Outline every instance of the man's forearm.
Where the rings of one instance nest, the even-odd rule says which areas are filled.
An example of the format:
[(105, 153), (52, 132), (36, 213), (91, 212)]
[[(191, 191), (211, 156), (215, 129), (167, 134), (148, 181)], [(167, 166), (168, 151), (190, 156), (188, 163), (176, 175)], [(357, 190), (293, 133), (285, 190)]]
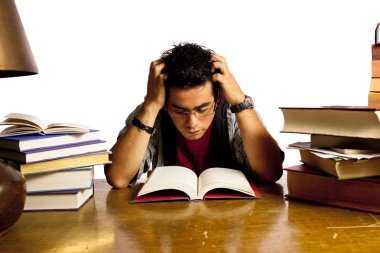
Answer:
[[(117, 188), (122, 188), (127, 187), (138, 171), (143, 160), (150, 138), (150, 134), (143, 130), (132, 124), (129, 127), (123, 136), (119, 138), (111, 150), (112, 152), (111, 157), (112, 163), (105, 171), (107, 181), (113, 186)], [(143, 108), (134, 116), (145, 125), (153, 127), (158, 112), (153, 112)]]
[(282, 160), (280, 148), (277, 143), (272, 137), (261, 122), (254, 110), (245, 110), (235, 114), (240, 130), (244, 148), (252, 170), (258, 176), (260, 181), (269, 182), (277, 181), (281, 176), (283, 172), (282, 169)]

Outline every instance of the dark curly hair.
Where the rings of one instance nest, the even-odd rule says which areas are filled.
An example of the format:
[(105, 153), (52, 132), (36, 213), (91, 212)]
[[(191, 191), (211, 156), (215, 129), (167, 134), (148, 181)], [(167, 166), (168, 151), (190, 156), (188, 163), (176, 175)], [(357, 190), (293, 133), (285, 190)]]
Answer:
[[(215, 54), (212, 50), (200, 45), (193, 43), (182, 42), (178, 44), (174, 44), (172, 48), (164, 52), (159, 59), (165, 66), (161, 73), (166, 75), (164, 82), (166, 89), (173, 87), (188, 89), (202, 85), (207, 81), (212, 81), (212, 70), (213, 64), (210, 58)], [(217, 85), (213, 85), (214, 95), (216, 99)]]

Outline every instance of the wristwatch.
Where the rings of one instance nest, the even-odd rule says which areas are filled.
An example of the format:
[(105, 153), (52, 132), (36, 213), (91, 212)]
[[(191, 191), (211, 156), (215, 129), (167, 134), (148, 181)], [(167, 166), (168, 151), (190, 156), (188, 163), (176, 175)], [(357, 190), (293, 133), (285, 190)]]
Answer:
[(246, 109), (250, 109), (254, 108), (254, 106), (252, 98), (249, 96), (245, 95), (245, 100), (241, 103), (233, 105), (230, 106), (230, 107), (232, 113), (237, 113), (242, 111)]
[(153, 135), (155, 132), (155, 128), (147, 126), (148, 125), (145, 125), (139, 120), (135, 117), (133, 117), (132, 122), (133, 126), (134, 125), (140, 129), (151, 135)]

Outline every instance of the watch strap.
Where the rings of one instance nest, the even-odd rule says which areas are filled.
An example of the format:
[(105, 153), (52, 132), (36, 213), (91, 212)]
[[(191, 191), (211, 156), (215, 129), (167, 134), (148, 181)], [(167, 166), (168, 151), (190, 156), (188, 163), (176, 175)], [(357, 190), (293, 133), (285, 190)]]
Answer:
[(241, 103), (235, 105), (231, 105), (230, 108), (232, 113), (237, 113), (242, 111), (246, 109), (253, 109), (254, 107), (251, 97), (245, 95), (245, 100)]
[(133, 117), (132, 122), (132, 124), (151, 135), (153, 135), (155, 132), (155, 128), (147, 126), (148, 125), (145, 125), (139, 120), (135, 117)]

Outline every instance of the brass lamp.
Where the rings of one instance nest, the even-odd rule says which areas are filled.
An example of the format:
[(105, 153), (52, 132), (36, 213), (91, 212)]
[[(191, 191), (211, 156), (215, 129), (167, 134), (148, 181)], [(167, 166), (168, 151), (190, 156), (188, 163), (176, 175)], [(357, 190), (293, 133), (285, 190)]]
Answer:
[(30, 47), (16, 6), (14, 0), (1, 0), (0, 3), (0, 78), (21, 76), (37, 74), (39, 72), (36, 64)]
[[(17, 10), (14, 0), (0, 0), (0, 78), (21, 76), (37, 74), (38, 70), (25, 33), (24, 29)], [(25, 179), (19, 171), (0, 160), (0, 236), (6, 233), (20, 217), (24, 208), (26, 196), (26, 188)]]

